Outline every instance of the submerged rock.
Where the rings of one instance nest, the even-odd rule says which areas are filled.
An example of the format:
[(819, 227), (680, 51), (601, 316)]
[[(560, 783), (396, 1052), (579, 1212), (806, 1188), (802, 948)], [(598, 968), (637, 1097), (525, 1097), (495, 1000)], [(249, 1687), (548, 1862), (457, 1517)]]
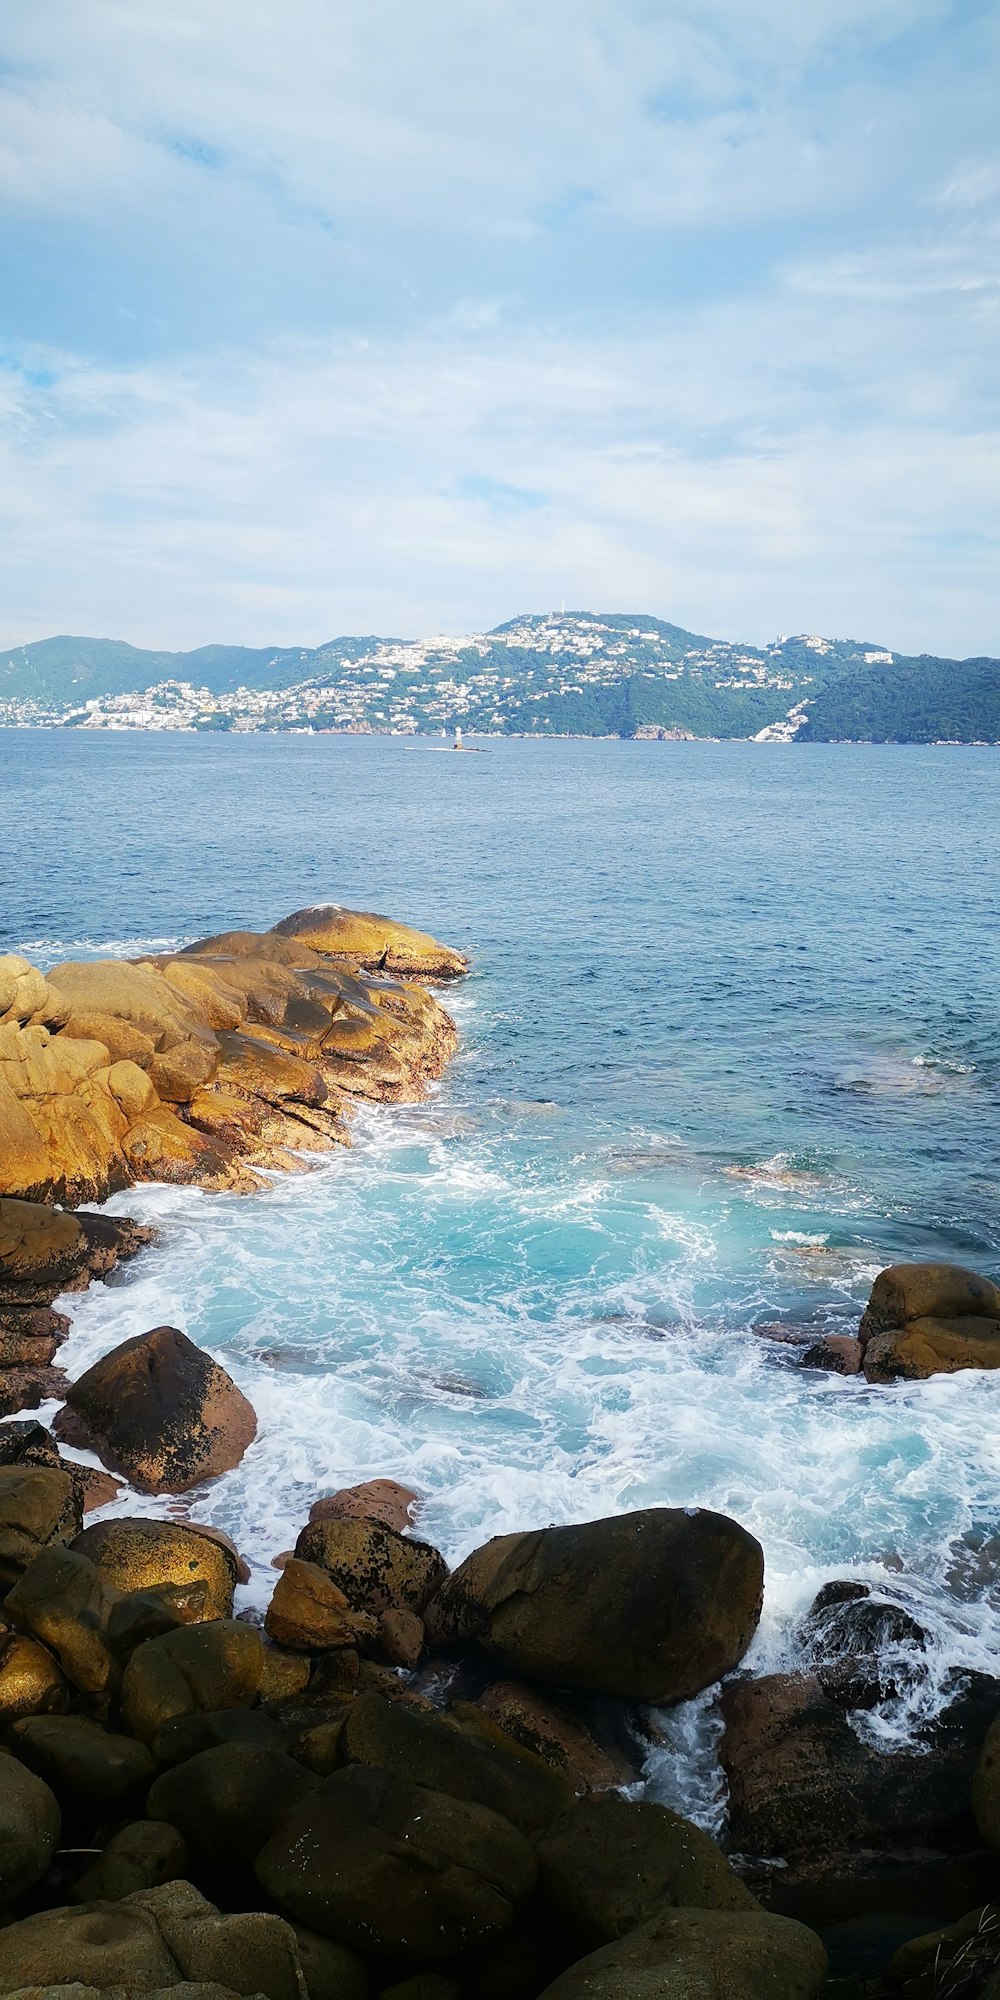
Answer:
[(546, 1683), (654, 1702), (672, 1702), (690, 1698), (732, 1669), (744, 1655), (759, 1620), (763, 1587), (763, 1556), (759, 1544), (736, 1522), (708, 1510), (655, 1508), (585, 1524), (495, 1538), (466, 1559), (435, 1597), (425, 1617), (432, 1643), (476, 1642), (515, 1673)]
[(175, 1327), (163, 1326), (124, 1342), (96, 1363), (67, 1390), (67, 1406), (56, 1418), (55, 1433), (63, 1442), (95, 1450), (111, 1467), (144, 1492), (182, 1492), (237, 1466), (256, 1434), (256, 1413), (225, 1371)]

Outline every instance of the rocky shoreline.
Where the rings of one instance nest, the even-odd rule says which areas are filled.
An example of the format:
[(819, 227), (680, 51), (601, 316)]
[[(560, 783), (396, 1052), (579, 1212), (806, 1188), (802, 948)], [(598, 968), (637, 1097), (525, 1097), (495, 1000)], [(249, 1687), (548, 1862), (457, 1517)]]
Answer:
[[(425, 985), (464, 973), (463, 956), (388, 919), (321, 905), (262, 933), (228, 932), (166, 957), (62, 966), (44, 976), (21, 959), (0, 959), (0, 1416), (62, 1400), (51, 1430), (25, 1413), (0, 1429), (0, 1994), (250, 1996), (294, 2000), (811, 2000), (818, 1995), (985, 1995), (999, 1976), (1000, 1679), (956, 1673), (937, 1716), (904, 1751), (879, 1748), (855, 1724), (920, 1681), (929, 1637), (901, 1599), (848, 1578), (825, 1585), (801, 1625), (798, 1671), (757, 1676), (742, 1667), (762, 1610), (764, 1553), (743, 1525), (704, 1508), (664, 1508), (493, 1538), (452, 1571), (420, 1532), (420, 1495), (387, 1479), (317, 1497), (276, 1574), (265, 1614), (233, 1611), (247, 1570), (229, 1538), (190, 1519), (145, 1519), (138, 1495), (191, 1495), (239, 1463), (256, 1432), (256, 1413), (223, 1368), (169, 1325), (124, 1342), (71, 1384), (54, 1363), (69, 1322), (55, 1304), (149, 1245), (151, 1231), (80, 1207), (144, 1179), (244, 1190), (347, 1139), (352, 1104), (420, 1097), (454, 1050), (455, 1025)], [(878, 1277), (857, 1338), (802, 1359), (885, 1384), (1000, 1358), (1000, 1290), (955, 1266), (897, 1266)], [(634, 1795), (663, 1710), (719, 1684), (729, 1821), (723, 1846), (668, 1808)], [(84, 1524), (129, 1486), (137, 1507)]]

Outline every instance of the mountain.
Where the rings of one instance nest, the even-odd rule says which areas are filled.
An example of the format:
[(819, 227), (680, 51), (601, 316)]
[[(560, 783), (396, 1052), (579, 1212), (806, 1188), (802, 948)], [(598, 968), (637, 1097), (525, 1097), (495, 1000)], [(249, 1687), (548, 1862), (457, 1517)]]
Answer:
[(211, 645), (186, 653), (144, 651), (120, 641), (59, 637), (0, 652), (0, 721), (9, 725), (71, 724), (91, 728), (286, 730), (301, 728), (426, 733), (461, 727), (470, 732), (638, 736), (662, 734), (782, 740), (1000, 740), (1000, 662), (905, 658), (869, 641), (834, 641), (813, 635), (780, 638), (764, 649), (711, 638), (648, 615), (563, 612), (514, 618), (486, 633), (412, 641), (371, 636), (335, 638), (316, 648), (251, 648)]

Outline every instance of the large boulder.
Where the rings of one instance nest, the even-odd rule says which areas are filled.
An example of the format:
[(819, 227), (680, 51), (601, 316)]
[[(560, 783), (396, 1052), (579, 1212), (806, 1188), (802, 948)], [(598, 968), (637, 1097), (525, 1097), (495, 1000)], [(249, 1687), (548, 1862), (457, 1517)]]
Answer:
[(374, 1479), (320, 1498), (310, 1507), (309, 1521), (350, 1518), (372, 1519), (400, 1533), (410, 1527), (420, 1498), (418, 1492), (391, 1479)]
[(83, 1904), (101, 1900), (116, 1901), (143, 1889), (148, 1889), (185, 1876), (188, 1866), (187, 1847), (180, 1832), (173, 1826), (144, 1819), (127, 1823), (111, 1836), (98, 1856), (77, 1880), (69, 1894), (70, 1903)]
[(420, 1713), (370, 1692), (357, 1696), (348, 1709), (338, 1746), (342, 1761), (379, 1768), (413, 1784), (489, 1807), (528, 1835), (545, 1826), (570, 1803), (570, 1786), (533, 1755), (497, 1732), (490, 1738), (465, 1732), (445, 1718)]
[(816, 2000), (825, 1988), (828, 1960), (819, 1938), (801, 1924), (761, 1912), (676, 1909), (666, 1911), (614, 1943), (578, 1961), (546, 1988), (540, 2000), (717, 2000), (800, 2000)]
[(1000, 1365), (1000, 1288), (989, 1279), (963, 1267), (945, 1264), (905, 1264), (889, 1267), (877, 1276), (859, 1329), (865, 1376), (870, 1382), (922, 1379), (939, 1372), (954, 1372), (967, 1368), (992, 1368)]
[(74, 1550), (91, 1559), (107, 1585), (125, 1593), (143, 1592), (169, 1586), (181, 1589), (204, 1583), (207, 1593), (204, 1618), (228, 1618), (231, 1614), (237, 1575), (237, 1560), (228, 1548), (185, 1523), (130, 1518), (104, 1520), (85, 1529), (73, 1543)]
[(70, 1475), (57, 1466), (0, 1465), (0, 1589), (13, 1586), (43, 1548), (51, 1544), (66, 1545), (79, 1533), (82, 1519), (80, 1496)]
[(225, 1371), (175, 1327), (163, 1326), (124, 1342), (96, 1363), (67, 1390), (67, 1408), (56, 1418), (55, 1434), (66, 1443), (95, 1450), (107, 1464), (144, 1492), (182, 1492), (237, 1466), (257, 1432), (254, 1410)]
[(88, 1804), (116, 1801), (147, 1788), (156, 1771), (151, 1755), (141, 1743), (105, 1728), (88, 1717), (68, 1715), (26, 1717), (14, 1725), (9, 1736), (10, 1747), (17, 1756), (49, 1784), (57, 1796), (75, 1796)]
[(24, 1716), (60, 1712), (68, 1706), (69, 1689), (56, 1660), (42, 1644), (19, 1633), (4, 1632), (0, 1634), (0, 1729)]
[(655, 1508), (584, 1524), (498, 1537), (472, 1553), (440, 1590), (425, 1614), (430, 1638), (444, 1645), (475, 1641), (513, 1672), (542, 1682), (653, 1702), (673, 1702), (690, 1698), (731, 1670), (744, 1655), (758, 1623), (763, 1592), (763, 1555), (758, 1542), (733, 1520), (707, 1510)]
[(129, 1732), (143, 1742), (150, 1744), (164, 1725), (176, 1717), (207, 1711), (250, 1706), (257, 1692), (263, 1661), (262, 1635), (254, 1628), (238, 1620), (222, 1620), (207, 1624), (191, 1625), (141, 1643), (130, 1656), (122, 1681), (121, 1696), (122, 1715)]
[(334, 1775), (284, 1817), (257, 1860), (256, 1874), (264, 1890), (293, 1918), (352, 1947), (420, 1965), (483, 1944), (503, 1933), (535, 1888), (536, 1866), (528, 1841), (506, 1820), (485, 1807), (398, 1780), (385, 1771), (356, 1766)]
[(332, 903), (298, 910), (273, 927), (275, 937), (306, 944), (322, 954), (346, 957), (367, 969), (433, 979), (454, 978), (468, 972), (468, 961), (462, 954), (439, 943), (435, 938), (379, 914), (349, 910)]
[(204, 1863), (233, 1867), (250, 1866), (271, 1835), (280, 1817), (315, 1789), (320, 1780), (280, 1750), (257, 1747), (249, 1743), (229, 1743), (210, 1748), (162, 1773), (151, 1787), (145, 1808), (150, 1819), (167, 1822), (181, 1833), (193, 1853)]
[(84, 1694), (100, 1698), (107, 1691), (112, 1673), (112, 1658), (106, 1634), (114, 1596), (89, 1558), (68, 1548), (51, 1547), (41, 1551), (6, 1598), (5, 1615), (45, 1645), (55, 1655), (67, 1679)]
[(312, 1521), (299, 1533), (294, 1555), (305, 1562), (317, 1564), (336, 1584), (354, 1610), (377, 1616), (392, 1608), (408, 1609), (419, 1614), (447, 1577), (447, 1567), (438, 1552), (428, 1544), (398, 1533), (371, 1518), (337, 1518)]
[(535, 1689), (516, 1681), (492, 1682), (475, 1704), (453, 1703), (453, 1712), (467, 1723), (482, 1717), (481, 1727), (493, 1727), (531, 1751), (568, 1780), (575, 1792), (601, 1792), (633, 1783), (638, 1774), (635, 1763), (628, 1760), (619, 1749), (598, 1742), (581, 1715), (574, 1710), (569, 1700), (541, 1694)]
[(971, 1807), (972, 1778), (989, 1725), (1000, 1707), (1000, 1683), (983, 1676), (957, 1676), (952, 1702), (935, 1721), (920, 1728), (911, 1747), (883, 1751), (861, 1737), (852, 1722), (849, 1685), (834, 1699), (816, 1674), (778, 1675), (731, 1682), (723, 1692), (724, 1735), (720, 1752), (729, 1787), (730, 1840), (734, 1851), (769, 1859), (760, 1888), (774, 1906), (828, 1920), (866, 1908), (926, 1908), (926, 1864), (934, 1860), (946, 1888), (940, 1890), (943, 1915), (954, 1893), (955, 1857), (973, 1869), (979, 1844)]
[[(61, 1815), (55, 1796), (47, 1785), (13, 1756), (0, 1751), (0, 1907), (34, 1885), (44, 1874), (54, 1853), (61, 1832)], [(4, 1955), (0, 1951), (0, 1968)]]
[(536, 1838), (542, 1896), (570, 1939), (582, 1950), (591, 1950), (625, 1935), (668, 1906), (731, 1911), (756, 1910), (760, 1906), (710, 1837), (687, 1820), (657, 1803), (606, 1796), (577, 1801)]

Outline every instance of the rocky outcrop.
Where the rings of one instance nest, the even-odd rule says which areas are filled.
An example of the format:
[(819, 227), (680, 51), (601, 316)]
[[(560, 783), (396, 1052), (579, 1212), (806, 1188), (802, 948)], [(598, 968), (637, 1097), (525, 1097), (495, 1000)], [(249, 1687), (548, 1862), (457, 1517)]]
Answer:
[(424, 934), (375, 915), (322, 906), (295, 914), (273, 932), (229, 932), (170, 954), (135, 962), (104, 960), (63, 962), (44, 977), (25, 960), (0, 956), (0, 1195), (77, 1207), (144, 1179), (243, 1189), (260, 1185), (255, 1167), (300, 1167), (303, 1155), (347, 1142), (349, 1109), (357, 1099), (386, 1101), (421, 1097), (456, 1045), (454, 1025), (437, 1000), (413, 980), (455, 978), (467, 970), (466, 959)]
[(236, 1466), (256, 1434), (256, 1417), (250, 1404), (223, 1369), (175, 1327), (163, 1326), (124, 1342), (100, 1360), (66, 1390), (66, 1406), (55, 1419), (55, 1435), (64, 1443), (94, 1450), (111, 1469), (124, 1475), (140, 1492), (183, 1492)]
[(859, 1330), (865, 1377), (872, 1383), (924, 1379), (936, 1373), (1000, 1366), (1000, 1288), (987, 1278), (963, 1267), (945, 1264), (905, 1264), (887, 1268), (876, 1278)]
[(59, 1294), (80, 1290), (152, 1241), (153, 1232), (127, 1219), (80, 1212), (73, 1215), (45, 1204), (0, 1196), (0, 1416), (35, 1407), (50, 1397), (62, 1397), (67, 1377), (51, 1364), (69, 1329), (69, 1318), (53, 1309), (52, 1302)]
[(734, 1521), (706, 1510), (654, 1508), (585, 1524), (499, 1537), (473, 1552), (440, 1589), (425, 1614), (431, 1641), (448, 1646), (475, 1641), (513, 1673), (542, 1683), (661, 1703), (688, 1699), (730, 1671), (744, 1655), (759, 1620), (763, 1587), (763, 1556), (759, 1544)]

